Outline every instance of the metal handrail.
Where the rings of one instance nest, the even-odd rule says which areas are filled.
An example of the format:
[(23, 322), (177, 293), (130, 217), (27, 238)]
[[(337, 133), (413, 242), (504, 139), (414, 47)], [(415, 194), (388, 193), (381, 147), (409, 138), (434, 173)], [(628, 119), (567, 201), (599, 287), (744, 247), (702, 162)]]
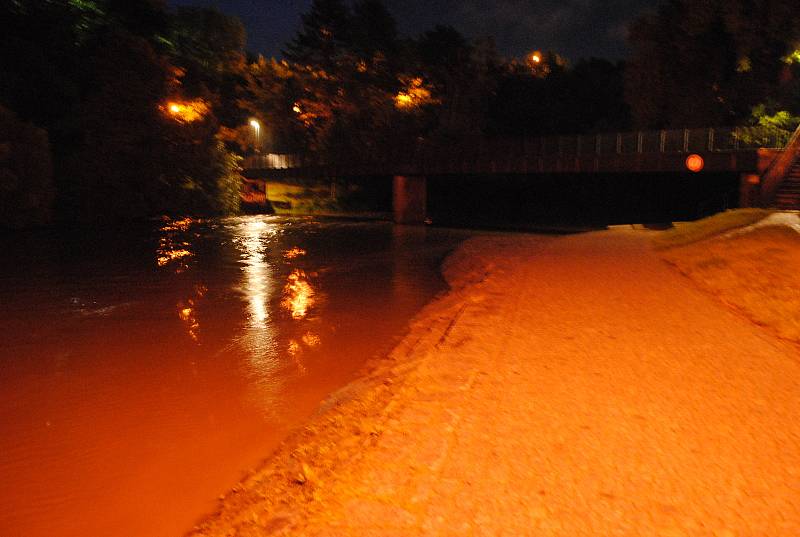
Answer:
[[(785, 132), (772, 128), (758, 127), (724, 127), (644, 131), (610, 132), (587, 135), (553, 136), (531, 138), (487, 139), (476, 139), (438, 144), (423, 141), (398, 153), (399, 148), (388, 151), (387, 158), (391, 157), (392, 161), (416, 162), (430, 160), (432, 154), (474, 158), (478, 153), (485, 152), (500, 154), (505, 158), (548, 157), (567, 158), (596, 157), (607, 155), (711, 152), (724, 153), (762, 148), (781, 149), (789, 143), (789, 136)], [(244, 168), (282, 169), (307, 166), (312, 163), (324, 165), (310, 155), (282, 154), (262, 154), (245, 158)], [(342, 163), (364, 163), (365, 155), (361, 152), (353, 155), (338, 155), (337, 160)], [(796, 143), (797, 131), (790, 139)], [(377, 164), (381, 159), (371, 159)], [(370, 157), (379, 157), (370, 152)]]
[(800, 125), (794, 132), (781, 153), (775, 158), (761, 175), (760, 184), (760, 197), (763, 205), (768, 206), (772, 204), (779, 186), (792, 166), (800, 157)]

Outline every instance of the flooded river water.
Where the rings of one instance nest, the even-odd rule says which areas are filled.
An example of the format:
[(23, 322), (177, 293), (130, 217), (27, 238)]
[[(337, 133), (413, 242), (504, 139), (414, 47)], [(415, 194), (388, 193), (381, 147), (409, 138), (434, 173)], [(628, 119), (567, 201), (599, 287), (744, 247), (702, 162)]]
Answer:
[(180, 536), (215, 505), (216, 497), (237, 482), (246, 470), (258, 464), (290, 430), (303, 422), (326, 395), (351, 380), (366, 359), (388, 351), (403, 333), (408, 319), (445, 286), (437, 269), (441, 260), (466, 234), (435, 229), (395, 227), (389, 224), (256, 216), (206, 221), (172, 220), (132, 229), (98, 232), (30, 232), (0, 238), (0, 534), (5, 537), (142, 536)]

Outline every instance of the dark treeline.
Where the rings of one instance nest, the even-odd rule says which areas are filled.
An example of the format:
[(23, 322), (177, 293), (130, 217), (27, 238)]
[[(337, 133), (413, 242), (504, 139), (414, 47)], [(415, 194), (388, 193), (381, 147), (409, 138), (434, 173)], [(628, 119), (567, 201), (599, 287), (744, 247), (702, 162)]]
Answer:
[[(239, 184), (235, 156), (218, 137), (221, 127), (238, 125), (247, 118), (235, 103), (237, 90), (243, 84), (245, 31), (239, 21), (210, 10), (182, 9), (170, 13), (158, 0), (51, 0), (5, 1), (0, 9), (0, 92), (1, 142), (7, 143), (10, 155), (4, 160), (0, 188), (4, 191), (0, 224), (13, 225), (46, 222), (51, 216), (49, 200), (54, 199), (56, 213), (66, 220), (131, 219), (167, 213), (226, 213), (237, 209)], [(33, 159), (18, 156), (28, 151), (52, 154), (53, 180), (48, 182), (43, 166), (34, 170), (26, 167)], [(23, 142), (15, 131), (37, 129), (38, 148)]]
[(525, 59), (505, 59), (497, 53), (492, 39), (469, 40), (452, 27), (437, 26), (412, 39), (398, 36), (395, 20), (379, 0), (357, 0), (351, 6), (340, 0), (316, 0), (302, 21), (302, 27), (294, 39), (286, 45), (283, 61), (261, 59), (251, 67), (250, 111), (272, 129), (272, 136), (279, 147), (300, 148), (325, 155), (358, 154), (371, 150), (380, 154), (398, 147), (408, 147), (419, 139), (443, 141), (483, 136), (506, 137), (624, 128), (629, 125), (628, 107), (624, 101), (622, 64), (595, 58), (580, 61), (571, 67), (555, 52), (533, 50)]
[(593, 132), (622, 129), (758, 124), (789, 130), (800, 121), (800, 14), (795, 0), (667, 0), (656, 13), (642, 17), (631, 26), (632, 55), (628, 64), (593, 58), (568, 63), (554, 51), (534, 50), (524, 58), (502, 58), (489, 38), (470, 40), (451, 27), (438, 26), (412, 38), (399, 35), (395, 20), (380, 0), (314, 0), (280, 61), (246, 53), (244, 26), (237, 20), (207, 8), (168, 9), (163, 0), (1, 0), (0, 11), (0, 225), (17, 226), (47, 222), (54, 212), (64, 220), (130, 219), (165, 214), (226, 214), (238, 211), (238, 158), (257, 149), (273, 152), (303, 151), (321, 156), (387, 152), (410, 147), (422, 140), (441, 142), (477, 137), (510, 137)]
[(795, 0), (666, 0), (655, 14), (640, 18), (631, 25), (629, 39), (633, 52), (626, 69), (626, 95), (637, 124), (649, 127), (688, 127), (722, 125), (762, 124), (788, 129), (798, 124), (800, 112), (800, 4)]

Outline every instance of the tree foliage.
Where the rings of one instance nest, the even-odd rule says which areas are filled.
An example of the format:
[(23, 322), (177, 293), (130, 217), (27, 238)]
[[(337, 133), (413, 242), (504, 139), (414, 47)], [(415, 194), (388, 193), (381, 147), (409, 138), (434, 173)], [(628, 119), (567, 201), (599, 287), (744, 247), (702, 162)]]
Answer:
[(15, 228), (47, 224), (51, 221), (54, 190), (52, 178), (52, 166), (47, 133), (29, 123), (21, 121), (10, 111), (0, 105), (0, 227)]
[(504, 60), (497, 52), (491, 39), (469, 40), (452, 27), (439, 25), (410, 40), (398, 36), (396, 22), (380, 0), (358, 0), (351, 4), (341, 0), (313, 0), (296, 36), (286, 46), (284, 61), (260, 59), (249, 66), (248, 97), (241, 102), (269, 128), (273, 147), (303, 150), (328, 160), (369, 153), (389, 157), (394, 152), (408, 150), (420, 141), (442, 142), (485, 136), (514, 136), (626, 127), (629, 115), (622, 96), (622, 66), (595, 59), (579, 62), (573, 70), (554, 52), (543, 53), (535, 65), (525, 60)]
[(328, 157), (360, 147), (367, 148), (380, 144), (389, 130), (393, 113), (393, 98), (399, 87), (398, 73), (400, 45), (394, 20), (380, 1), (374, 0), (360, 0), (352, 7), (339, 0), (315, 0), (308, 13), (302, 15), (302, 28), (286, 47), (287, 62), (268, 62), (262, 59), (251, 67), (253, 101), (259, 103), (261, 113), (273, 130), (295, 142), (302, 142), (303, 148)]
[(797, 46), (800, 35), (800, 14), (795, 0), (669, 0), (659, 7), (657, 13), (640, 18), (632, 25), (630, 35), (633, 52), (627, 71), (626, 92), (636, 124), (646, 127), (685, 127), (736, 124), (747, 120), (754, 106), (778, 99), (783, 107), (796, 107), (798, 103), (787, 98), (786, 88), (799, 74), (784, 60)]
[(245, 52), (246, 34), (241, 21), (211, 9), (191, 7), (182, 7), (177, 10), (172, 19), (169, 43), (172, 48), (171, 58), (174, 64), (182, 70), (181, 84), (183, 92), (206, 97), (212, 101), (214, 111), (221, 124), (230, 128), (245, 123), (247, 118), (245, 112), (237, 106), (237, 99), (241, 97), (246, 74), (246, 59)]
[[(229, 195), (231, 173), (237, 169), (226, 149), (221, 149), (218, 134), (221, 122), (232, 124), (241, 121), (243, 112), (235, 105), (244, 70), (244, 34), (241, 24), (212, 10), (186, 9), (171, 13), (161, 0), (45, 0), (34, 2), (5, 2), (0, 5), (0, 59), (5, 69), (0, 81), (0, 102), (15, 111), (20, 118), (46, 130), (52, 145), (59, 213), (65, 218), (83, 220), (140, 218), (163, 213), (199, 212), (208, 213), (235, 210)], [(186, 122), (170, 111), (184, 102), (209, 103), (197, 121)]]
[(624, 130), (629, 127), (629, 112), (623, 93), (623, 65), (596, 58), (581, 60), (573, 67), (569, 67), (553, 53), (542, 53), (540, 62), (531, 67), (526, 63), (511, 63), (499, 77), (497, 93), (491, 101), (490, 118), (490, 131), (494, 134), (507, 136), (546, 135)]
[[(238, 160), (232, 151), (304, 152), (325, 161), (339, 161), (367, 156), (385, 159), (428, 141), (443, 143), (483, 136), (525, 136), (625, 128), (629, 111), (622, 99), (622, 65), (597, 59), (583, 60), (570, 67), (556, 52), (538, 52), (522, 59), (502, 59), (491, 39), (469, 40), (452, 27), (437, 26), (413, 38), (400, 37), (395, 20), (381, 0), (313, 0), (294, 38), (286, 45), (285, 60), (248, 57), (245, 51), (246, 34), (240, 21), (212, 9), (189, 7), (169, 10), (163, 0), (7, 0), (0, 4), (0, 58), (5, 71), (0, 79), (0, 101), (23, 120), (45, 130), (51, 143), (57, 190), (57, 204), (62, 215), (80, 219), (145, 217), (165, 213), (225, 213), (237, 210)], [(639, 22), (640, 54), (628, 81), (653, 85), (652, 91), (637, 104), (637, 113), (651, 122), (671, 112), (663, 107), (669, 88), (657, 84), (676, 75), (674, 64), (650, 62), (649, 52), (668, 60), (669, 48), (681, 46), (686, 54), (706, 53), (705, 61), (720, 64), (712, 78), (725, 82), (707, 91), (709, 97), (739, 98), (738, 87), (727, 86), (731, 69), (759, 71), (755, 64), (765, 44), (730, 37), (752, 33), (751, 28), (735, 29), (730, 21), (743, 19), (696, 8), (696, 22), (681, 31), (695, 40), (660, 42), (685, 0), (673, 0), (663, 16)], [(718, 39), (732, 45), (710, 51), (708, 45)], [(773, 39), (770, 54), (789, 54)], [(757, 101), (735, 104), (747, 114)], [(259, 122), (257, 131), (250, 126), (251, 119)]]

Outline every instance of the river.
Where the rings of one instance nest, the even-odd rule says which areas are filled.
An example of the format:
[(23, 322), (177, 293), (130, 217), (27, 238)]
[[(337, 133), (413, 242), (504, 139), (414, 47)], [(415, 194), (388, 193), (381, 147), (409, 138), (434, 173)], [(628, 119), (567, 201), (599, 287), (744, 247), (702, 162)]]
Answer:
[(0, 237), (0, 535), (6, 537), (65, 537), (99, 535), (107, 537), (177, 537), (214, 508), (216, 498), (268, 455), (291, 430), (302, 424), (326, 395), (353, 379), (366, 359), (386, 353), (403, 334), (409, 319), (444, 286), (438, 263), (468, 234), (440, 229), (399, 227), (387, 223), (259, 216), (211, 220), (172, 219), (133, 228), (84, 231), (38, 231)]

